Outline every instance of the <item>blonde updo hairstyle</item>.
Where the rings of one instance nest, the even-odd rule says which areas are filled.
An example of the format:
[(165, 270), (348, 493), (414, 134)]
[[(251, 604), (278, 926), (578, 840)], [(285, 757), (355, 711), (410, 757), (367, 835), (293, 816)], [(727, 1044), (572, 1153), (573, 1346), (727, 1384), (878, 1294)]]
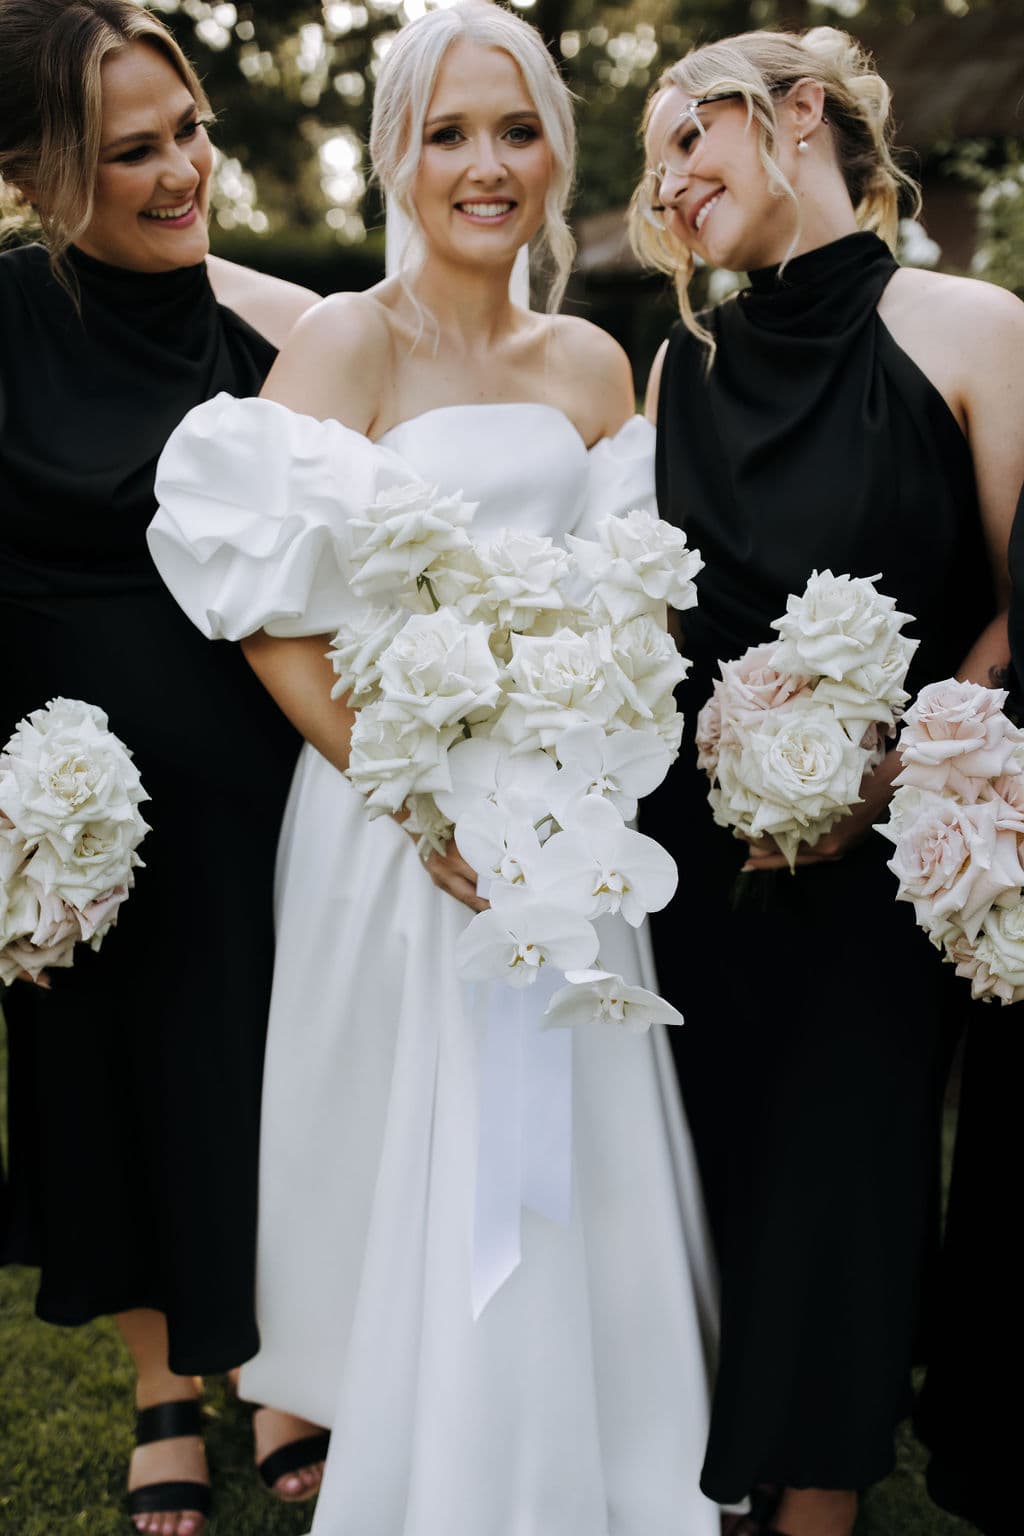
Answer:
[(61, 257), (86, 231), (92, 219), (95, 182), (101, 144), (103, 109), (101, 71), (104, 60), (132, 43), (141, 42), (159, 51), (175, 70), (205, 116), (210, 108), (198, 77), (170, 32), (157, 17), (132, 0), (0, 0), (0, 239), (37, 227), (47, 244), (55, 272), (61, 277)]
[(449, 7), (432, 10), (401, 28), (388, 50), (376, 81), (369, 152), (375, 177), (386, 197), (408, 219), (422, 251), (422, 235), (413, 200), (413, 189), (420, 161), (425, 118), (445, 53), (455, 42), (466, 41), (505, 52), (520, 69), (552, 156), (552, 175), (545, 202), (544, 223), (537, 240), (554, 267), (546, 306), (551, 313), (559, 308), (572, 266), (576, 246), (564, 216), (573, 185), (575, 161), (575, 131), (570, 94), (537, 30), (499, 5), (482, 0), (463, 0)]
[[(642, 123), (645, 132), (661, 92), (675, 86), (690, 100), (731, 91), (744, 97), (749, 121), (756, 124), (760, 160), (774, 194), (791, 199), (798, 219), (789, 256), (800, 238), (800, 212), (797, 196), (777, 161), (780, 135), (777, 103), (801, 80), (817, 81), (824, 89), (824, 122), (820, 131), (828, 134), (860, 228), (875, 232), (893, 248), (896, 242), (901, 195), (907, 199), (908, 211), (916, 213), (921, 205), (918, 186), (895, 164), (891, 150), (892, 131), (889, 89), (863, 48), (845, 32), (829, 27), (817, 27), (801, 35), (763, 31), (746, 33), (693, 50), (663, 73), (649, 100)], [(630, 234), (636, 253), (645, 264), (673, 276), (683, 321), (691, 332), (710, 344), (712, 338), (694, 317), (687, 292), (694, 269), (693, 253), (668, 231), (654, 228), (643, 213), (650, 206), (647, 178), (635, 190), (630, 206)]]

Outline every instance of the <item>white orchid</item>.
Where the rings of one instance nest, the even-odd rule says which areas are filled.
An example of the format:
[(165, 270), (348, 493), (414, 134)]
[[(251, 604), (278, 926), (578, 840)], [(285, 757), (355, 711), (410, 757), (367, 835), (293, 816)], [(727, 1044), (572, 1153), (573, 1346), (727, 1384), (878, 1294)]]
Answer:
[(648, 1032), (652, 1024), (680, 1025), (684, 1023), (682, 1014), (655, 993), (643, 988), (626, 984), (620, 975), (600, 970), (566, 971), (567, 986), (556, 993), (546, 1009), (543, 1022), (545, 1027), (573, 1027), (598, 1022), (611, 1023), (635, 1034)]
[(643, 731), (627, 729), (608, 735), (596, 725), (575, 726), (564, 733), (558, 743), (558, 756), (562, 769), (550, 790), (551, 806), (558, 821), (564, 823), (567, 804), (586, 795), (596, 795), (608, 799), (625, 821), (636, 816), (638, 800), (648, 794), (662, 782), (671, 764), (671, 753), (659, 738)]
[(565, 829), (551, 837), (543, 846), (531, 884), (539, 896), (558, 892), (565, 901), (588, 917), (620, 912), (631, 926), (638, 927), (649, 912), (661, 910), (673, 896), (679, 878), (674, 861), (654, 839), (628, 829), (610, 801), (591, 794), (565, 807)]
[(532, 985), (544, 967), (551, 966), (559, 970), (586, 968), (596, 959), (599, 946), (597, 933), (589, 922), (568, 911), (556, 900), (539, 898), (518, 888), (497, 886), (491, 893), (491, 909), (476, 915), (457, 940), (456, 957), (459, 973), (467, 980), (500, 980), (517, 988)]

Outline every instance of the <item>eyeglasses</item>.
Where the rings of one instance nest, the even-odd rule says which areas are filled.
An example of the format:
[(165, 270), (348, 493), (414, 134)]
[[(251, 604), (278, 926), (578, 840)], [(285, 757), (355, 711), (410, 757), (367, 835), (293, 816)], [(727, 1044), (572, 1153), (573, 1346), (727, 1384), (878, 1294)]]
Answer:
[(642, 203), (642, 215), (647, 222), (660, 231), (664, 229), (662, 218), (664, 206), (660, 201), (660, 187), (669, 173), (681, 176), (688, 173), (694, 155), (707, 135), (707, 128), (699, 116), (698, 109), (716, 102), (745, 99), (740, 91), (729, 91), (689, 100), (684, 109), (667, 131), (662, 143), (661, 158), (656, 166), (646, 172), (643, 183), (645, 194)]

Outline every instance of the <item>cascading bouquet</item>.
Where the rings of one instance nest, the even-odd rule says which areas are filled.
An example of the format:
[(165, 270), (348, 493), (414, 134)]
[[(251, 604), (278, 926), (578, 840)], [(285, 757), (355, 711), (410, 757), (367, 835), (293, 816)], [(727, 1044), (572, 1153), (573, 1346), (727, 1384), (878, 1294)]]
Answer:
[(814, 845), (860, 801), (860, 781), (881, 759), (908, 696), (903, 685), (917, 642), (902, 635), (900, 626), (911, 617), (896, 611), (894, 600), (878, 592), (872, 579), (826, 572), (813, 572), (802, 595), (788, 597), (786, 614), (772, 623), (780, 639), (749, 648), (740, 659), (720, 663), (720, 677), (697, 720), (698, 765), (708, 773), (714, 820), (747, 840), (772, 837), (793, 870), (800, 844)]
[(951, 679), (925, 687), (905, 715), (899, 747), (903, 767), (895, 782), (889, 822), (877, 829), (896, 846), (889, 867), (899, 880), (898, 899), (913, 903), (917, 921), (960, 976), (970, 979), (973, 997), (1008, 1004), (1024, 999), (1024, 733), (1002, 712), (1007, 692)]
[(0, 984), (24, 978), (39, 982), (45, 970), (72, 965), (74, 944), (85, 941), (98, 950), (134, 882), (133, 869), (142, 865), (136, 850), (148, 828), (137, 808), (147, 798), (127, 747), (110, 731), (103, 711), (82, 701), (58, 698), (20, 722), (0, 757)]
[(365, 796), (370, 816), (403, 812), (425, 858), (455, 838), (464, 857), (478, 872), (491, 909), (476, 915), (460, 937), (457, 961), (462, 978), (530, 986), (545, 966), (567, 973), (568, 986), (551, 1002), (548, 1023), (605, 1015), (638, 1030), (657, 1018), (679, 1017), (652, 994), (594, 966), (600, 949), (594, 918), (619, 911), (634, 926), (670, 900), (678, 878), (673, 860), (655, 841), (628, 828), (640, 798), (661, 782), (678, 751), (682, 724), (672, 692), (687, 669), (666, 629), (667, 604), (683, 610), (696, 602), (693, 580), (702, 563), (681, 532), (641, 509), (601, 521), (593, 541), (569, 536), (565, 550), (548, 537), (507, 529), (487, 539), (470, 537), (475, 505), (415, 482), (382, 494), (350, 527), (353, 592), (367, 604), (342, 625), (329, 652), (338, 680), (333, 691), (356, 709), (348, 777)]

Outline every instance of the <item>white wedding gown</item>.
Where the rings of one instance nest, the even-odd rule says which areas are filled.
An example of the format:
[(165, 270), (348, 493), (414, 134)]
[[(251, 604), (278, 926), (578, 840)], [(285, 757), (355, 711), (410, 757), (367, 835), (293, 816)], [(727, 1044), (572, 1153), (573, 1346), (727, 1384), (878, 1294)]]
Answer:
[[(714, 1329), (707, 1242), (692, 1152), (663, 1034), (632, 1036), (608, 1024), (577, 1030), (573, 1038), (571, 1220), (565, 1225), (522, 1211), (522, 1261), (475, 1321), (470, 1299), (481, 1033), (454, 972), (453, 947), (470, 914), (431, 883), (408, 836), (390, 819), (370, 821), (350, 783), (308, 745), (301, 755), (282, 832), (277, 867), (277, 953), (264, 1092), (258, 1291), (262, 1351), (242, 1372), (242, 1394), (333, 1428), (313, 1536), (718, 1536), (718, 1511), (697, 1489), (708, 1421), (708, 1372)], [(554, 408), (528, 403), (443, 407), (401, 424), (375, 445), (334, 422), (317, 423), (269, 402), (219, 399), (193, 411), (169, 442), (157, 477), (161, 508), (149, 534), (153, 555), (172, 592), (207, 634), (236, 638), (262, 625), (280, 634), (329, 633), (347, 602), (344, 523), (385, 487), (416, 476), (479, 502), (474, 528), (520, 527), (559, 538), (607, 513), (652, 502), (653, 429), (639, 418), (589, 452), (569, 420)], [(645, 933), (605, 920), (601, 965), (652, 986)], [(272, 853), (274, 828), (252, 828)]]

